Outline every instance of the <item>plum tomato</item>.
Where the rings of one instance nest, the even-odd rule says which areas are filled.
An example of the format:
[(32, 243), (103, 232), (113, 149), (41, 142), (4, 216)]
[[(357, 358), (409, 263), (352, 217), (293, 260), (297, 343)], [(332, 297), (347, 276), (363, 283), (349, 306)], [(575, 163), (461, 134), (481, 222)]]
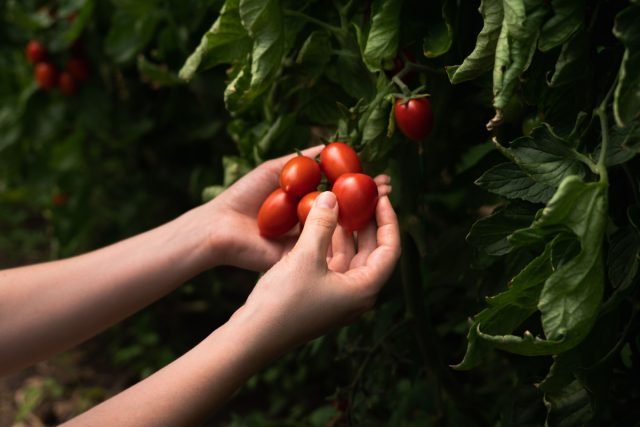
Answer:
[(312, 158), (300, 155), (291, 159), (285, 164), (280, 173), (280, 186), (286, 192), (297, 197), (301, 197), (310, 192), (315, 191), (322, 178), (322, 173), (320, 167), (316, 161)]
[(31, 40), (27, 45), (25, 51), (26, 56), (29, 63), (34, 64), (44, 61), (47, 55), (46, 50), (42, 44), (35, 40)]
[(35, 66), (35, 77), (39, 87), (43, 89), (52, 89), (57, 85), (58, 81), (58, 74), (56, 69), (54, 65), (45, 62), (41, 62)]
[(302, 226), (304, 226), (304, 224), (313, 204), (315, 200), (321, 192), (319, 191), (314, 191), (307, 194), (298, 202), (297, 211), (298, 219)]
[(365, 174), (359, 173), (347, 173), (340, 176), (333, 186), (332, 191), (336, 196), (339, 209), (338, 221), (340, 225), (348, 231), (356, 231), (365, 227), (369, 222), (373, 218), (378, 199), (378, 191), (377, 186), (372, 178)]
[(276, 237), (285, 233), (295, 226), (298, 221), (297, 210), (298, 198), (295, 197), (278, 188), (267, 197), (259, 209), (257, 220), (259, 230), (261, 235), (265, 237)]
[(396, 123), (401, 132), (408, 138), (417, 142), (421, 141), (428, 136), (432, 129), (433, 125), (433, 112), (429, 100), (425, 97), (411, 99), (405, 102), (399, 97), (395, 103), (394, 113)]
[(80, 58), (71, 58), (67, 64), (67, 70), (75, 80), (81, 82), (87, 80), (89, 77), (89, 68), (87, 63), (84, 59)]
[(329, 181), (333, 183), (344, 173), (362, 173), (362, 168), (361, 163), (359, 158), (355, 151), (348, 145), (342, 142), (332, 142), (323, 149), (320, 154), (320, 166)]

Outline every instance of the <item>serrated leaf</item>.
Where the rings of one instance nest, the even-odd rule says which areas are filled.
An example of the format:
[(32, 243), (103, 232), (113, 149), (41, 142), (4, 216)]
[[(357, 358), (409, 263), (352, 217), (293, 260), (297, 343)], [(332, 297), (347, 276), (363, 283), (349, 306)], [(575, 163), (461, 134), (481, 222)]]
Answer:
[(549, 87), (557, 87), (562, 85), (571, 83), (580, 78), (588, 71), (588, 40), (586, 31), (580, 30), (573, 35), (568, 41), (563, 44), (561, 51), (556, 62), (555, 69), (548, 82)]
[(536, 181), (532, 177), (528, 175), (517, 165), (509, 162), (505, 162), (497, 165), (485, 172), (475, 183), (486, 190), (510, 199), (520, 199), (534, 203), (545, 203), (554, 195), (555, 188), (545, 183)]
[(575, 380), (558, 392), (545, 394), (544, 401), (548, 413), (545, 426), (552, 427), (581, 427), (587, 424), (593, 417), (593, 410), (591, 406), (591, 401), (589, 393), (578, 380)]
[[(636, 156), (640, 151), (640, 123), (636, 121), (621, 129), (616, 126), (611, 128), (609, 138), (609, 144), (606, 156), (605, 163), (607, 167), (613, 166), (627, 162)], [(595, 150), (593, 156), (595, 158), (599, 158), (601, 146), (600, 144)]]
[(490, 70), (493, 67), (496, 48), (501, 29), (503, 17), (503, 9), (502, 0), (482, 0), (480, 4), (479, 11), (482, 16), (484, 22), (483, 27), (477, 38), (475, 48), (467, 57), (461, 65), (449, 66), (446, 69), (450, 82), (454, 84), (473, 79)]
[(495, 61), (493, 70), (493, 106), (498, 110), (504, 109), (510, 100), (519, 80), (520, 75), (527, 69), (534, 54), (542, 23), (547, 10), (542, 2), (523, 0), (504, 0), (504, 17), (500, 34), (496, 48)]
[(400, 15), (402, 8), (403, 0), (375, 0), (372, 7), (372, 13), (371, 26), (367, 38), (364, 50), (362, 55), (365, 63), (371, 72), (382, 70), (384, 62), (392, 59), (396, 56), (398, 49), (400, 25)]
[(539, 49), (544, 52), (548, 51), (566, 42), (575, 33), (584, 27), (584, 16), (585, 0), (551, 0), (551, 7), (553, 11), (553, 16), (545, 22), (542, 28), (538, 45)]
[(519, 203), (512, 203), (506, 207), (495, 212), (489, 216), (481, 219), (474, 223), (466, 239), (473, 246), (491, 256), (498, 256), (506, 254), (513, 250), (513, 246), (507, 239), (508, 236), (518, 229), (525, 227), (531, 223), (535, 211), (531, 206)]
[(253, 42), (242, 25), (239, 10), (240, 0), (226, 0), (217, 19), (209, 30), (203, 36), (199, 45), (188, 58), (179, 73), (181, 79), (190, 80), (200, 67), (211, 67), (218, 64), (235, 62), (249, 53)]
[(618, 82), (614, 92), (613, 108), (615, 120), (619, 127), (624, 127), (639, 116), (640, 110), (640, 68), (640, 27), (637, 25), (640, 20), (640, 5), (631, 5), (619, 13), (616, 17), (615, 23), (613, 31), (616, 37), (624, 44), (625, 50), (618, 74)]

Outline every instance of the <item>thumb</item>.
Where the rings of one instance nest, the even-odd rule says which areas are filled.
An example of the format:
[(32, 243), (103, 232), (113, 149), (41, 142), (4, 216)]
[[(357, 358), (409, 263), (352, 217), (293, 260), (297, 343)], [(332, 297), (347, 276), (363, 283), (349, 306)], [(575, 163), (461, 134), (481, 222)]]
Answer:
[(335, 194), (329, 191), (325, 191), (318, 195), (314, 202), (306, 220), (302, 231), (296, 246), (308, 252), (316, 254), (320, 259), (325, 260), (327, 252), (332, 236), (337, 224), (338, 212), (337, 200)]

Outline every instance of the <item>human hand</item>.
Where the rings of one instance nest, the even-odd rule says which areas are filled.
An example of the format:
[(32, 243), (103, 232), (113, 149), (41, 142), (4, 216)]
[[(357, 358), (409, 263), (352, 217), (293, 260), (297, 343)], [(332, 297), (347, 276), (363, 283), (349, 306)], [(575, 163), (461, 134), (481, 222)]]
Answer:
[(372, 221), (369, 226), (357, 233), (357, 239), (337, 225), (338, 207), (333, 193), (325, 192), (317, 198), (295, 247), (260, 279), (244, 305), (234, 316), (240, 317), (260, 330), (255, 333), (264, 341), (262, 345), (267, 353), (277, 354), (348, 322), (358, 315), (372, 308), (378, 293), (390, 275), (400, 255), (400, 242), (398, 221), (388, 197), (384, 195), (380, 197), (376, 209), (376, 224)]
[[(210, 238), (211, 247), (215, 248), (217, 263), (258, 271), (265, 271), (281, 259), (294, 245), (298, 237), (298, 226), (286, 234), (278, 238), (265, 238), (260, 235), (256, 220), (260, 206), (271, 192), (279, 186), (279, 174), (285, 163), (298, 154), (294, 154), (266, 161), (239, 180), (213, 200), (202, 207), (205, 211), (206, 222), (211, 224)], [(380, 195), (388, 194), (390, 189), (388, 176), (381, 175), (375, 178)], [(313, 158), (325, 147), (320, 145), (302, 151), (303, 155)]]

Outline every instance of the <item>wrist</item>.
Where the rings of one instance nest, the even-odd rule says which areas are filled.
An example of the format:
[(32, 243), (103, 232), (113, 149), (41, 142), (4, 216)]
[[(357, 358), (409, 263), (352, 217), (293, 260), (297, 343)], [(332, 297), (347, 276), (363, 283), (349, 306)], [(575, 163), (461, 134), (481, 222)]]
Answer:
[(198, 273), (222, 264), (222, 257), (224, 245), (221, 233), (216, 229), (217, 217), (210, 211), (205, 209), (206, 205), (195, 208), (187, 212), (175, 220), (180, 238), (186, 242), (185, 245), (189, 250), (189, 256), (193, 257)]

